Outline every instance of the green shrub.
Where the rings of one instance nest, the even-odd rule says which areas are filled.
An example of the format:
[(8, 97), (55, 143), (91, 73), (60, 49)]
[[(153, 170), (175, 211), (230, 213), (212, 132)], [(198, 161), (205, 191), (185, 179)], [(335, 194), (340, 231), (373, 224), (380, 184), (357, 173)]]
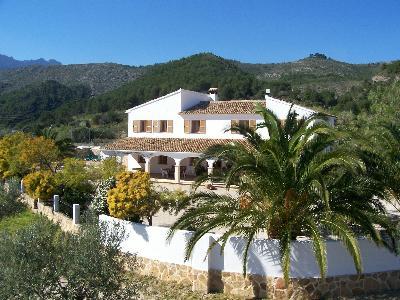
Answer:
[(91, 194), (93, 191), (93, 186), (90, 180), (90, 173), (87, 169), (84, 161), (74, 158), (65, 158), (64, 161), (64, 166), (62, 170), (56, 174), (56, 183), (59, 191), (61, 195), (63, 201), (71, 205), (74, 204), (79, 204), (83, 205), (89, 203), (91, 198)]
[(0, 182), (0, 219), (4, 217), (12, 215), (21, 211), (24, 207), (22, 203), (16, 200), (20, 196), (19, 187), (19, 179), (10, 179), (7, 183), (9, 188), (6, 188), (5, 184)]
[[(120, 245), (124, 237), (124, 232), (117, 227), (107, 229), (104, 224), (88, 223), (82, 225), (80, 232), (76, 235), (72, 235), (61, 232), (58, 227), (41, 217), (36, 223), (22, 229), (11, 235), (4, 232), (0, 233), (0, 299), (138, 299), (135, 281), (128, 281), (119, 254)], [(136, 261), (132, 261), (132, 266), (134, 269)]]

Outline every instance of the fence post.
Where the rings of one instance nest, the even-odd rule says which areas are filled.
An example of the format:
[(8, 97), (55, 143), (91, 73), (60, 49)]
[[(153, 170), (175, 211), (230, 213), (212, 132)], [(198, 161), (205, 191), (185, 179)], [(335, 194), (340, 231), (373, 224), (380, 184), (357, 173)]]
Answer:
[(73, 224), (79, 224), (80, 222), (80, 205), (78, 204), (73, 204)]
[(20, 189), (21, 193), (24, 193), (25, 192), (24, 188), (23, 179), (21, 179), (20, 184)]
[(53, 208), (54, 212), (59, 212), (59, 195), (54, 195), (53, 200)]

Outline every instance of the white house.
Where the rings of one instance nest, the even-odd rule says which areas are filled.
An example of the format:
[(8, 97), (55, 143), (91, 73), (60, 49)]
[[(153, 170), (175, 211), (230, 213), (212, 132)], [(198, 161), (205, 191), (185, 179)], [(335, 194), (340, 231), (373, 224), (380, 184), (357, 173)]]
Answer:
[[(102, 150), (103, 157), (112, 156), (118, 156), (126, 163), (128, 170), (143, 169), (155, 176), (172, 178), (177, 182), (195, 176), (194, 162), (209, 146), (234, 142), (246, 143), (241, 135), (230, 130), (232, 124), (238, 124), (255, 128), (257, 123), (262, 122), (262, 117), (255, 113), (257, 104), (266, 107), (272, 111), (281, 119), (285, 119), (292, 104), (272, 97), (267, 93), (264, 100), (240, 100), (218, 101), (218, 89), (210, 89), (208, 94), (181, 89), (174, 92), (134, 107), (126, 111), (128, 115), (128, 138), (117, 140), (111, 144), (105, 146)], [(292, 110), (296, 111), (298, 118), (308, 117), (317, 112), (310, 109), (293, 104)], [(204, 168), (212, 173), (216, 160), (208, 160)], [(267, 138), (268, 133), (266, 128), (256, 129), (260, 135)], [(334, 123), (334, 118), (329, 116), (330, 122)]]

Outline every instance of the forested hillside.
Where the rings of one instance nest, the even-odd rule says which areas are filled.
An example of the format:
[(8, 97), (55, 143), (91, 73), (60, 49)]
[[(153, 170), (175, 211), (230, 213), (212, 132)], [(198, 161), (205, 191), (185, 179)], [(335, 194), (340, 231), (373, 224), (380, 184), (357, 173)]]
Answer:
[(274, 96), (341, 115), (343, 111), (352, 116), (357, 116), (370, 113), (377, 103), (384, 102), (387, 97), (383, 96), (377, 100), (376, 95), (385, 95), (385, 91), (398, 89), (397, 82), (399, 75), (399, 62), (382, 64), (356, 65), (347, 64), (330, 59), (321, 54), (314, 54), (307, 58), (297, 62), (268, 65), (244, 64), (207, 53), (203, 53), (166, 63), (139, 68), (112, 64), (96, 64), (24, 68), (0, 73), (0, 126), (3, 130), (20, 129), (34, 131), (50, 126), (60, 128), (69, 135), (75, 137), (74, 132), (78, 132), (76, 140), (84, 141), (96, 137), (111, 138), (122, 135), (125, 128), (125, 117), (123, 111), (131, 107), (181, 88), (204, 92), (211, 87), (219, 87), (220, 99), (263, 99), (265, 88), (270, 88)]
[(81, 85), (70, 87), (61, 84), (55, 81), (46, 81), (39, 84), (26, 86), (25, 88), (7, 93), (0, 94), (0, 123), (5, 127), (12, 128), (16, 127), (21, 128), (27, 127), (30, 130), (32, 123), (47, 125), (61, 123), (69, 120), (72, 116), (64, 111), (56, 112), (54, 111), (62, 105), (67, 106), (74, 102), (74, 111), (78, 111), (78, 104), (81, 103), (90, 96), (90, 90), (85, 86)]

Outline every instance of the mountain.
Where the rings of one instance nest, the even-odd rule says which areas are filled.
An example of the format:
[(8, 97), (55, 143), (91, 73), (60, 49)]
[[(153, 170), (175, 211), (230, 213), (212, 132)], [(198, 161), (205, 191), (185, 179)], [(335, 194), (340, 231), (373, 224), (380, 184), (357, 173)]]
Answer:
[(140, 67), (133, 67), (124, 65), (109, 63), (98, 63), (94, 64), (81, 64), (42, 66), (31, 66), (17, 69), (0, 71), (0, 93), (19, 89), (25, 86), (42, 82), (48, 80), (54, 80), (66, 85), (71, 86), (80, 84), (88, 86), (91, 90), (92, 95), (97, 95), (116, 88), (127, 82), (134, 80), (140, 76), (146, 68)]
[(235, 62), (240, 68), (246, 72), (256, 75), (260, 79), (268, 81), (282, 81), (291, 83), (292, 86), (298, 87), (303, 89), (308, 88), (314, 88), (319, 90), (326, 89), (332, 89), (339, 93), (341, 93), (365, 80), (370, 80), (381, 68), (381, 63), (357, 64), (352, 64), (335, 60), (318, 53), (309, 55), (309, 57), (292, 62), (259, 64)]
[(57, 65), (61, 65), (61, 63), (53, 59), (47, 60), (46, 60), (42, 58), (34, 60), (17, 60), (12, 57), (0, 54), (0, 70), (10, 69), (14, 69), (28, 66), (37, 65), (44, 66)]
[(390, 64), (350, 64), (334, 60), (321, 55), (313, 55), (295, 62), (272, 64), (251, 64), (225, 59), (210, 53), (201, 53), (181, 59), (143, 67), (134, 67), (110, 63), (100, 64), (67, 65), (53, 66), (33, 66), (12, 70), (0, 71), (0, 125), (3, 129), (20, 128), (31, 130), (48, 126), (62, 126), (71, 136), (75, 129), (82, 133), (89, 127), (93, 129), (106, 128), (106, 131), (98, 133), (102, 136), (115, 136), (116, 130), (125, 130), (123, 110), (181, 88), (204, 92), (211, 87), (218, 87), (221, 100), (236, 99), (263, 99), (265, 88), (270, 88), (273, 96), (333, 112), (346, 110), (356, 113), (369, 110), (371, 103), (368, 99), (369, 92), (377, 86), (376, 80), (377, 76), (387, 78), (389, 73), (397, 72), (399, 66)]
[(262, 91), (261, 81), (257, 79), (255, 75), (246, 72), (242, 70), (234, 63), (221, 57), (208, 53), (203, 53), (165, 63), (154, 65), (148, 68), (142, 76), (116, 89), (91, 99), (89, 105), (90, 112), (98, 112), (107, 111), (111, 109), (125, 109), (144, 102), (150, 99), (156, 98), (181, 88), (202, 92), (206, 92), (211, 87), (219, 87), (220, 99), (232, 99), (237, 98), (246, 99), (254, 97)]

